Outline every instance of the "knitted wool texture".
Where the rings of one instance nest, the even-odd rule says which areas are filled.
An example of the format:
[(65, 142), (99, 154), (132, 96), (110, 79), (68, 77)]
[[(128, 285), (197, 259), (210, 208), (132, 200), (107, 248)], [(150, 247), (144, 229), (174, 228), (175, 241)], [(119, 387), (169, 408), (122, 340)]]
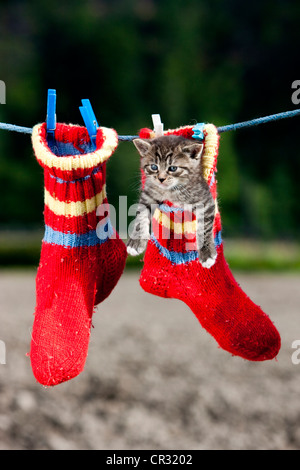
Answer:
[[(270, 319), (242, 290), (234, 278), (225, 259), (221, 234), (221, 219), (217, 201), (217, 183), (216, 178), (219, 137), (216, 127), (207, 123), (204, 127), (204, 152), (202, 158), (202, 171), (215, 201), (215, 218), (213, 231), (217, 255), (216, 263), (210, 268), (204, 268), (199, 261), (196, 243), (196, 224), (195, 215), (166, 201), (155, 211), (152, 222), (152, 234), (147, 246), (140, 278), (140, 284), (145, 291), (166, 298), (176, 298), (186, 303), (194, 313), (202, 326), (214, 337), (220, 347), (232, 354), (253, 361), (271, 360), (278, 355), (281, 342), (280, 335)], [(192, 139), (193, 129), (189, 125), (173, 130), (166, 131), (164, 135), (173, 134)], [(153, 131), (143, 128), (140, 132), (141, 138), (154, 138)], [(142, 175), (143, 182), (146, 176)]]
[(104, 215), (97, 217), (97, 208), (107, 202), (105, 182), (106, 162), (117, 146), (118, 138), (114, 130), (100, 127), (97, 132), (96, 150), (92, 149), (89, 137), (85, 128), (71, 125), (57, 124), (54, 139), (47, 139), (46, 126), (42, 124), (34, 127), (32, 138), (33, 148), (38, 162), (44, 169), (44, 181), (45, 207), (44, 211), (45, 229), (36, 281), (36, 306), (34, 319), (30, 354), (33, 373), (38, 382), (44, 385), (52, 386), (73, 378), (83, 371), (87, 356), (94, 306), (103, 301), (112, 292), (124, 269), (126, 257), (126, 247), (112, 226), (108, 217)]

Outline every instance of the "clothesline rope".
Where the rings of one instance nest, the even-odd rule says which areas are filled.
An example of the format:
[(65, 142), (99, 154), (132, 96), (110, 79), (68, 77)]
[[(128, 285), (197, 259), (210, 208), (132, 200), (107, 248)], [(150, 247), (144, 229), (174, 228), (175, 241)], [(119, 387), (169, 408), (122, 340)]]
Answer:
[[(217, 128), (218, 132), (221, 133), (238, 129), (256, 126), (261, 124), (279, 120), (289, 118), (300, 115), (300, 109), (295, 109), (297, 110), (288, 111), (271, 115), (250, 120), (238, 123), (222, 126)], [(0, 123), (0, 130), (5, 130), (10, 131), (27, 134), (32, 134), (32, 128), (24, 127), (10, 124), (6, 123)], [(131, 141), (139, 136), (136, 135), (119, 135), (118, 137), (120, 141)]]

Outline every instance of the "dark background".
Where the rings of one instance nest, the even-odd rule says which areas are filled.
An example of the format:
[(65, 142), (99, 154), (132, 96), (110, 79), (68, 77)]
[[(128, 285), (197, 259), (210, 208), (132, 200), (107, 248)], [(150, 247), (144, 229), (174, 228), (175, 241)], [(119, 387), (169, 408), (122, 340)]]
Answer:
[[(300, 2), (288, 0), (243, 2), (239, 1), (203, 0), (114, 0), (30, 1), (2, 0), (0, 6), (0, 79), (5, 81), (7, 90), (6, 105), (0, 105), (0, 121), (30, 127), (45, 120), (48, 87), (57, 89), (57, 121), (83, 124), (79, 109), (82, 98), (90, 98), (100, 125), (115, 128), (119, 134), (136, 134), (141, 127), (152, 127), (151, 114), (160, 113), (166, 129), (199, 122), (211, 122), (219, 126), (297, 108), (292, 102), (292, 83), (300, 78), (299, 61), (299, 34)], [(254, 237), (262, 239), (296, 239), (299, 234), (299, 136), (300, 117), (222, 134), (219, 161), (219, 195), (225, 235), (229, 237)], [(43, 177), (41, 169), (33, 157), (30, 136), (0, 130), (0, 186), (1, 190), (0, 229), (43, 227)], [(132, 143), (121, 142), (115, 154), (108, 163), (108, 194), (110, 203), (118, 205), (119, 195), (127, 195), (129, 205), (137, 201), (139, 176), (137, 155)]]

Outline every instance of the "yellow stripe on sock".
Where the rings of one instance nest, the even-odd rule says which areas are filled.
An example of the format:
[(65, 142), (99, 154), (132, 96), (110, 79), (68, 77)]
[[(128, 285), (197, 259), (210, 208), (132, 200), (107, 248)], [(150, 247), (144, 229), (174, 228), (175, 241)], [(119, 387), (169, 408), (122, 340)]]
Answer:
[(176, 234), (196, 233), (197, 224), (197, 220), (182, 222), (175, 222), (166, 214), (162, 212), (158, 209), (156, 209), (153, 216), (159, 224), (163, 226), (163, 227), (173, 231)]
[[(155, 211), (153, 216), (157, 222), (165, 228), (172, 231), (176, 234), (180, 235), (181, 234), (191, 234), (196, 232), (197, 226), (197, 220), (182, 222), (182, 223), (171, 220), (169, 216), (163, 212), (162, 213), (158, 207)], [(218, 206), (216, 202), (215, 217), (219, 214)]]
[(72, 202), (68, 202), (60, 201), (52, 196), (51, 195), (48, 190), (45, 189), (45, 203), (48, 207), (55, 215), (62, 216), (70, 217), (75, 216), (81, 216), (92, 212), (97, 209), (98, 206), (102, 204), (106, 196), (106, 189), (105, 184), (100, 192), (91, 198), (83, 201)]
[(218, 154), (219, 139), (219, 135), (216, 127), (212, 124), (206, 124), (204, 127), (204, 131), (206, 132), (205, 141), (205, 145), (204, 152), (201, 158), (202, 169), (202, 173), (205, 180), (208, 181), (211, 176), (214, 169), (217, 154)]

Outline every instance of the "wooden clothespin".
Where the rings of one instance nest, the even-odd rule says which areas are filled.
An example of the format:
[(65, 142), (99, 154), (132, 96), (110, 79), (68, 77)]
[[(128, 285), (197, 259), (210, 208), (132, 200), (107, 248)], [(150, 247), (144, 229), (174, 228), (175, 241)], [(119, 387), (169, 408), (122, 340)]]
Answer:
[(152, 117), (153, 124), (154, 128), (155, 136), (158, 137), (163, 136), (164, 132), (164, 124), (161, 122), (161, 118), (159, 114), (153, 114)]

